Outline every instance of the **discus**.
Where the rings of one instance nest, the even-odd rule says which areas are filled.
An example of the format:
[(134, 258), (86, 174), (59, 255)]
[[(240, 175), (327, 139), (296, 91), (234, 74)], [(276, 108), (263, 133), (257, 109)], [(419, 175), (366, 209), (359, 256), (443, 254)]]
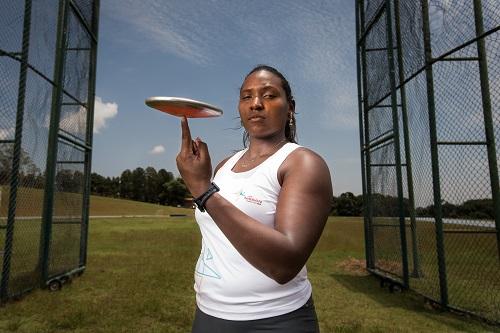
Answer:
[(146, 98), (145, 104), (152, 108), (171, 115), (179, 117), (185, 116), (188, 118), (205, 118), (218, 117), (222, 115), (223, 111), (219, 108), (213, 105), (203, 102), (191, 99), (176, 97), (157, 97)]

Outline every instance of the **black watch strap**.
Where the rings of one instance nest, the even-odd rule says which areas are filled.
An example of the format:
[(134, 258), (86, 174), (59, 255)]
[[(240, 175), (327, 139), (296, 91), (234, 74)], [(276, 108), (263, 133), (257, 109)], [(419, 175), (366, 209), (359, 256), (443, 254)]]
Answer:
[(205, 212), (205, 204), (209, 197), (220, 190), (218, 186), (214, 183), (212, 182), (210, 187), (209, 187), (207, 191), (197, 198), (193, 200), (199, 210), (202, 212)]

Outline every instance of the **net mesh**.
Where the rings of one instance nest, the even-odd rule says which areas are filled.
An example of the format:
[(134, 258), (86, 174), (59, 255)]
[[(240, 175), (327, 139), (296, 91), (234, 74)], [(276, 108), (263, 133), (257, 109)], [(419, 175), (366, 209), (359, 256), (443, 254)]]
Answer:
[[(53, 277), (61, 276), (81, 267), (86, 249), (81, 240), (87, 226), (84, 212), (89, 208), (83, 206), (88, 162), (87, 153), (89, 108), (90, 82), (95, 74), (90, 72), (92, 52), (96, 45), (89, 29), (93, 29), (95, 0), (90, 0), (39, 0), (35, 1), (0, 1), (0, 258), (2, 262), (0, 292), (1, 301), (36, 287)], [(57, 49), (57, 31), (59, 22), (65, 22), (66, 38), (61, 49)], [(62, 104), (54, 109), (53, 97), (58, 86), (63, 89), (60, 98)], [(53, 146), (48, 142), (51, 130), (58, 134), (57, 146)], [(54, 76), (59, 65), (64, 74), (59, 83)], [(59, 17), (60, 8), (63, 4), (67, 8), (65, 17)], [(48, 176), (53, 169), (55, 177), (54, 182), (48, 182)], [(49, 157), (51, 151), (56, 152), (55, 160)], [(30, 31), (24, 40), (23, 31)], [(58, 64), (56, 59), (64, 59), (63, 63)], [(23, 59), (27, 59), (26, 66), (22, 66)], [(59, 119), (59, 123), (52, 121), (52, 117)], [(51, 208), (51, 217), (45, 214)], [(23, 120), (18, 125), (16, 119)], [(44, 230), (51, 230), (50, 235)], [(52, 201), (52, 206), (46, 206)]]
[[(500, 1), (483, 0), (481, 6), (484, 35), (478, 36), (473, 1), (428, 0), (428, 12), (423, 12), (422, 1), (385, 1), (365, 0), (360, 9), (366, 22), (360, 22), (359, 51), (367, 66), (360, 68), (367, 87), (361, 96), (369, 107), (361, 109), (362, 114), (368, 114), (368, 136), (365, 143), (371, 148), (365, 151), (365, 160), (369, 161), (371, 193), (368, 199), (372, 214), (369, 218), (373, 230), (367, 233), (370, 239), (375, 271), (401, 282), (404, 278), (403, 257), (408, 257), (409, 287), (434, 300), (442, 302), (441, 282), (445, 282), (449, 306), (465, 310), (494, 321), (500, 322), (500, 277), (498, 229), (495, 218), (491, 177), (499, 162), (500, 118), (500, 33)], [(439, 193), (443, 228), (442, 243), (437, 242), (436, 210), (434, 193)], [(395, 73), (390, 73), (387, 11), (390, 7)], [(435, 146), (431, 146), (431, 126), (429, 101), (434, 101), (436, 140)], [(428, 20), (431, 59), (426, 60), (424, 37), (424, 18)], [(493, 130), (496, 156), (489, 160), (488, 145), (493, 146), (485, 134), (489, 125)], [(485, 42), (486, 61), (481, 72), (478, 48), (479, 42)], [(488, 94), (491, 99), (492, 124), (488, 124), (484, 112)], [(401, 217), (406, 221), (406, 245), (402, 241), (399, 225)], [(442, 264), (447, 275), (440, 274), (437, 252), (442, 250), (444, 257)], [(398, 132), (392, 118), (392, 108), (398, 109)], [(407, 110), (408, 122), (402, 123), (402, 106)], [(398, 191), (397, 169), (401, 170), (401, 185), (402, 191)], [(397, 105), (391, 105), (391, 92), (398, 96)], [(408, 132), (408, 142), (404, 141), (403, 132), (406, 125)], [(396, 137), (383, 143), (379, 142), (393, 133)], [(394, 75), (395, 86), (390, 86), (390, 75)], [(394, 142), (398, 137), (400, 148), (397, 152)], [(414, 198), (414, 208), (409, 201), (410, 192)], [(433, 178), (433, 164), (439, 173)], [(396, 165), (398, 153), (403, 164)], [(403, 200), (403, 208), (399, 207), (398, 198)], [(433, 86), (428, 84), (431, 72)], [(489, 86), (481, 84), (481, 77)], [(406, 98), (401, 99), (403, 88)], [(437, 158), (433, 161), (433, 148)], [(409, 178), (414, 186), (409, 187)]]

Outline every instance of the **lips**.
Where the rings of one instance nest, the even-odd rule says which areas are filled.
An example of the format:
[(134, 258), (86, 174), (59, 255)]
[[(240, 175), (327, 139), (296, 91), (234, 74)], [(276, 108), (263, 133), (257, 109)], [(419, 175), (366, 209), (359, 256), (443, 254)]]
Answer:
[(265, 117), (259, 116), (252, 116), (247, 119), (250, 121), (260, 121), (265, 119)]

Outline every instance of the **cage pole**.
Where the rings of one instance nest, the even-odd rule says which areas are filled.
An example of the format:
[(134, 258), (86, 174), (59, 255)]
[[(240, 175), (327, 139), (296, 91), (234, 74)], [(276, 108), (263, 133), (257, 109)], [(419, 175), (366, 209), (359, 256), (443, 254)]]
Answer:
[(97, 47), (99, 8), (99, 0), (95, 0), (93, 9), (92, 24), (93, 33), (97, 41), (91, 41), (92, 44), (90, 52), (89, 83), (87, 103), (88, 110), (87, 115), (86, 145), (91, 149), (85, 149), (85, 162), (83, 199), (82, 214), (82, 222), (80, 246), (80, 267), (85, 266), (87, 261), (88, 228), (89, 220), (90, 197), (91, 187), (91, 168), (92, 154), (93, 130), (94, 109), (96, 77)]
[(363, 129), (364, 143), (364, 147), (361, 153), (365, 154), (365, 189), (364, 198), (365, 216), (367, 223), (368, 252), (369, 256), (367, 258), (367, 267), (371, 269), (375, 268), (375, 251), (374, 246), (373, 223), (372, 197), (371, 174), (371, 170), (370, 166), (371, 160), (369, 142), (369, 119), (368, 115), (369, 103), (368, 98), (367, 75), (366, 71), (367, 67), (366, 52), (366, 38), (367, 32), (365, 26), (364, 0), (359, 0), (359, 6), (360, 32), (361, 36), (359, 41), (360, 45), (362, 86), (363, 96), (362, 112), (364, 125)]
[(437, 140), (436, 115), (435, 105), (434, 86), (432, 63), (432, 50), (430, 32), (429, 9), (428, 0), (421, 0), (425, 59), (425, 67), (427, 91), (427, 98), (429, 122), (431, 162), (432, 166), (433, 193), (434, 201), (435, 228), (436, 236), (436, 244), (439, 274), (440, 294), (441, 304), (448, 307), (448, 293), (445, 254), (443, 228), (441, 198), (440, 181), (439, 162)]
[(364, 153), (363, 148), (364, 143), (363, 128), (363, 110), (362, 106), (363, 100), (363, 95), (361, 81), (360, 48), (357, 43), (360, 37), (360, 26), (359, 12), (360, 8), (358, 0), (355, 1), (356, 29), (356, 59), (358, 98), (358, 111), (359, 127), (360, 145), (361, 175), (362, 186), (363, 200), (363, 212), (364, 224), (365, 246), (365, 256), (367, 263), (370, 254), (369, 249), (368, 232), (369, 234), (368, 224), (366, 203), (367, 201), (365, 196), (366, 192), (365, 165)]
[[(489, 81), (486, 46), (484, 37), (477, 40), (477, 49), (479, 61), (480, 82), (481, 86), (482, 101), (487, 149), (488, 160), (492, 199), (494, 207), (494, 212), (498, 253), (500, 261), (500, 204), (499, 179), (496, 150), (495, 139), (490, 92)], [(482, 0), (474, 0), (474, 11), (476, 36), (484, 35), (484, 29), (482, 7)]]
[(55, 174), (57, 163), (58, 139), (58, 131), (59, 127), (61, 106), (63, 97), (64, 71), (68, 29), (67, 25), (68, 19), (68, 6), (69, 0), (61, 0), (59, 3), (57, 33), (54, 73), (54, 82), (55, 86), (53, 87), (48, 144), (48, 151), (46, 165), (46, 172), (45, 187), (43, 207), (43, 214), (42, 229), (40, 247), (40, 258), (41, 278), (40, 285), (44, 288), (49, 277), (49, 262), (54, 200)]
[(404, 65), (402, 44), (401, 39), (400, 6), (400, 0), (394, 0), (394, 6), (395, 20), (397, 57), (399, 66), (398, 71), (400, 90), (402, 121), (404, 141), (405, 157), (409, 206), (410, 223), (412, 250), (413, 266), (412, 277), (416, 278), (421, 277), (421, 272), (417, 236), (417, 229), (415, 209), (414, 190), (412, 166), (410, 144), (410, 140), (408, 123), (407, 104), (406, 94), (404, 82)]
[(395, 76), (394, 51), (393, 38), (391, 0), (386, 0), (386, 19), (387, 51), (387, 57), (389, 68), (389, 75), (391, 91), (391, 101), (393, 128), (396, 171), (396, 175), (398, 199), (400, 235), (402, 255), (403, 280), (403, 284), (405, 288), (409, 287), (408, 259), (407, 254), (406, 229), (403, 194), (402, 175), (399, 128), (397, 94)]
[(0, 301), (5, 301), (8, 297), (8, 289), (12, 256), (14, 230), (17, 202), (17, 195), (19, 183), (19, 173), (22, 150), (22, 137), (25, 103), (29, 53), (29, 45), (31, 24), (32, 0), (25, 0), (22, 45), (18, 91), (16, 119), (15, 132), (15, 138), (13, 144), (12, 162), (10, 178), (10, 185), (8, 210), (4, 249), (4, 259), (2, 265), (2, 272), (0, 284)]

